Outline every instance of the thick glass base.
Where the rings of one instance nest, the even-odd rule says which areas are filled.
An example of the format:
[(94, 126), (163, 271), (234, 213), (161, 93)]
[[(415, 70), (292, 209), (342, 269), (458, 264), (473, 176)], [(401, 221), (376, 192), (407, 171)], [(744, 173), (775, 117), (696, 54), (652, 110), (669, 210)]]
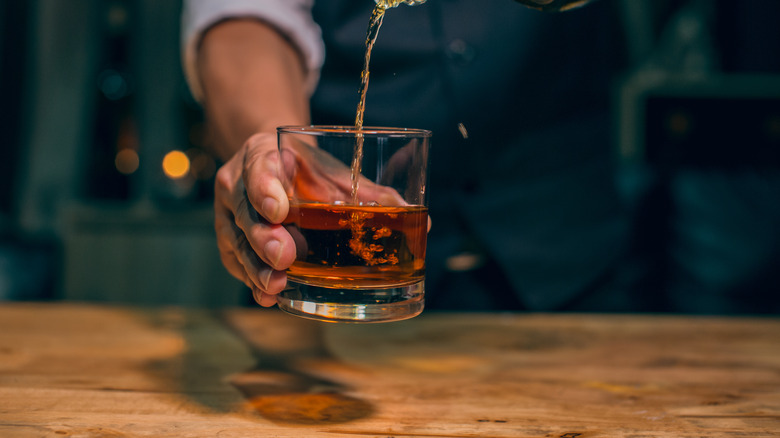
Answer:
[(293, 315), (321, 321), (363, 323), (390, 322), (408, 319), (420, 314), (424, 306), (424, 280), (415, 284), (391, 288), (373, 289), (332, 289), (289, 282), (288, 287), (278, 295), (278, 307)]

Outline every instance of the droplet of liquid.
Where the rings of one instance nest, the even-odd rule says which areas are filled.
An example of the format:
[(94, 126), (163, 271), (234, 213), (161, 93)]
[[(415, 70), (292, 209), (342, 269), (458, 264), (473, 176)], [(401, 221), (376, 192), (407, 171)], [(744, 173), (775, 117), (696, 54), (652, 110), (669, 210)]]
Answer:
[(462, 123), (458, 123), (458, 129), (463, 138), (466, 139), (468, 138), (468, 133), (466, 128), (464, 124)]

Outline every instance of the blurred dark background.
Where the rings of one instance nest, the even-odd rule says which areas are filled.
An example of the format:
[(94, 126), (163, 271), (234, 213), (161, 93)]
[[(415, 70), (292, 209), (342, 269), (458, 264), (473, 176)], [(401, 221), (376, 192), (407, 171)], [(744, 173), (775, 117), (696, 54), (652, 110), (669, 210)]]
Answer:
[(179, 45), (180, 1), (136, 0), (16, 0), (0, 2), (0, 82), (3, 114), (0, 171), (0, 299), (74, 299), (202, 305), (233, 304), (243, 299), (244, 290), (222, 269), (213, 236), (211, 194), (216, 164), (202, 148), (207, 140), (199, 108), (189, 94), (180, 68)]
[[(0, 79), (2, 118), (0, 137), (0, 300), (66, 299), (205, 306), (243, 304), (248, 294), (221, 267), (213, 235), (211, 205), (213, 178), (217, 165), (204, 150), (209, 141), (199, 108), (188, 92), (179, 63), (179, 0), (11, 0), (0, 2)], [(643, 286), (665, 294), (675, 310), (706, 312), (723, 310), (722, 299), (736, 313), (778, 312), (780, 243), (780, 32), (776, 23), (780, 8), (778, 0), (615, 0), (625, 31), (630, 63), (614, 83), (615, 154), (621, 172), (616, 176), (634, 219), (642, 269), (651, 273)], [(750, 305), (739, 307), (740, 296)]]

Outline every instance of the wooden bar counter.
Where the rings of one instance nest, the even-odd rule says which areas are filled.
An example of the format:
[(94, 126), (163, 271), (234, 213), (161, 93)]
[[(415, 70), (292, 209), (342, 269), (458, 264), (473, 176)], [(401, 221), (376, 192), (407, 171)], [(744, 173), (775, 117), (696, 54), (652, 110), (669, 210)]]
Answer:
[(275, 309), (233, 309), (210, 311), (175, 308), (138, 308), (76, 303), (0, 303), (0, 437), (381, 437), (685, 437), (780, 436), (780, 318), (737, 318), (637, 315), (524, 314), (457, 314), (424, 312), (420, 317), (397, 323), (369, 325), (324, 324), (289, 316)]

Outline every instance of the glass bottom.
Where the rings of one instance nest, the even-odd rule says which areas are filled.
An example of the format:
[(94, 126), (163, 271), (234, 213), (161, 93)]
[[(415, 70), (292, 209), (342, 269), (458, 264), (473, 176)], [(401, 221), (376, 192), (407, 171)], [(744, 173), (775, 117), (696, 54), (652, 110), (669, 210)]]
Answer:
[(424, 306), (424, 280), (412, 285), (377, 289), (332, 289), (289, 282), (287, 288), (279, 294), (277, 302), (280, 309), (294, 315), (315, 320), (331, 322), (369, 323), (398, 321), (411, 318), (420, 314)]

